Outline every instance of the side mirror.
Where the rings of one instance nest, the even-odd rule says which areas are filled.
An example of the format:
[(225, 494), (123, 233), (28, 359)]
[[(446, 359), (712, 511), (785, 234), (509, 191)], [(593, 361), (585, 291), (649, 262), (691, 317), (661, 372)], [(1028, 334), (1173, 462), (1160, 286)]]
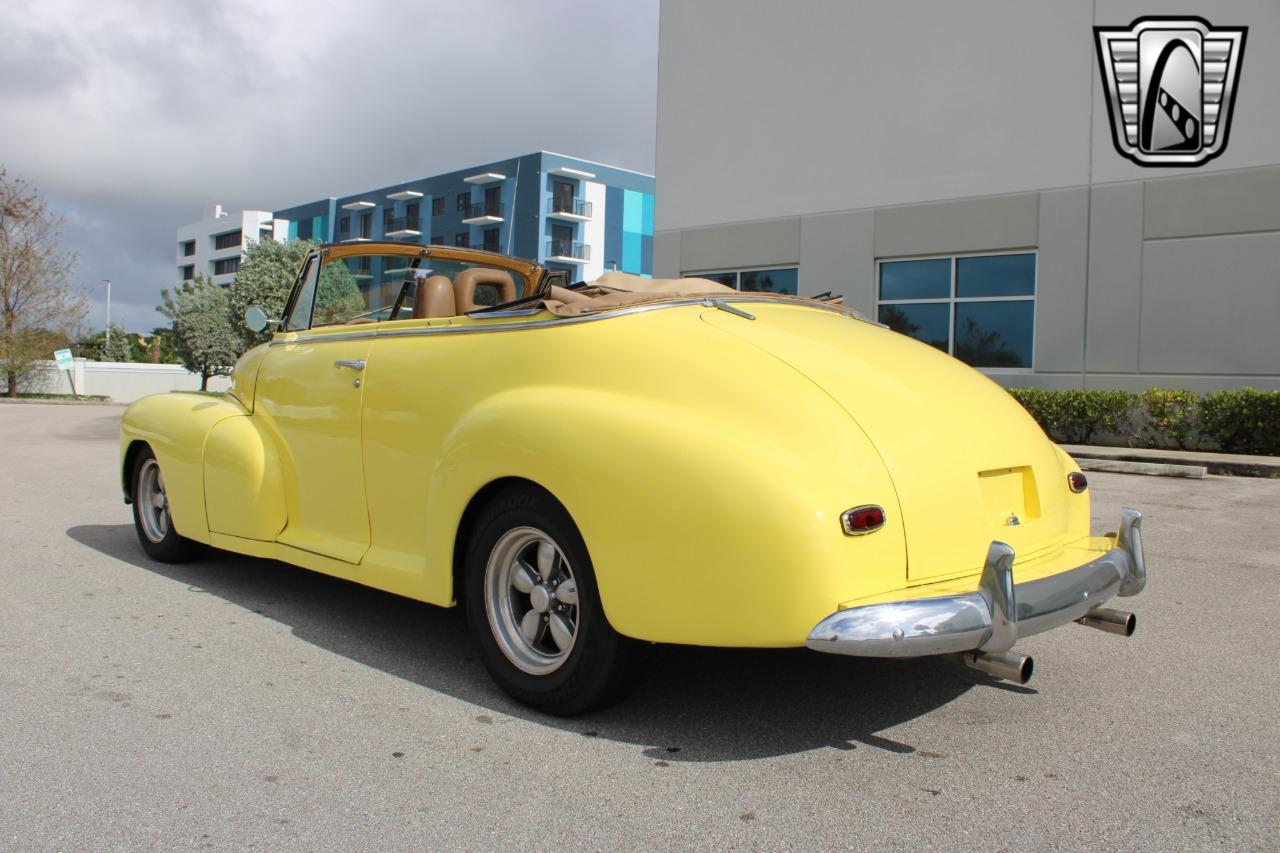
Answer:
[(260, 332), (267, 328), (269, 321), (264, 311), (259, 306), (250, 306), (245, 310), (244, 321), (246, 326), (253, 332)]

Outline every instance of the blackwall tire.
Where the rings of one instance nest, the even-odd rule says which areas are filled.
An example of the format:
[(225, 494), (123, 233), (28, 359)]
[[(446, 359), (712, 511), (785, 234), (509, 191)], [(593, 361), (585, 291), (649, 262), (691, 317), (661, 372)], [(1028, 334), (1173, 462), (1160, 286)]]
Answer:
[(549, 493), (532, 486), (510, 488), (493, 497), (474, 526), (465, 561), (465, 602), (469, 627), (486, 669), (503, 690), (519, 701), (554, 715), (571, 716), (602, 708), (619, 700), (634, 686), (641, 666), (642, 645), (616, 633), (605, 618), (587, 548), (567, 511)]
[(204, 550), (201, 544), (180, 535), (173, 526), (162, 473), (152, 450), (148, 447), (141, 450), (136, 456), (130, 482), (135, 530), (142, 548), (151, 558), (164, 563), (183, 563), (196, 557)]

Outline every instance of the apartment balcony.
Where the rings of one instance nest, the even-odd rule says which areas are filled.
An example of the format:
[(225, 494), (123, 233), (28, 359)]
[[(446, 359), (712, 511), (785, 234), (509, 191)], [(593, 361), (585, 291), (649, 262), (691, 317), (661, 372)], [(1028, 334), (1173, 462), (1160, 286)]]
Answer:
[(359, 200), (343, 204), (341, 207), (346, 210), (356, 212), (368, 210), (377, 206), (375, 202), (364, 200)]
[(463, 178), (463, 181), (475, 185), (482, 185), (502, 181), (507, 178), (504, 174), (493, 172), (483, 172), (468, 176)]
[(411, 217), (405, 216), (386, 221), (385, 236), (392, 239), (415, 237), (420, 237), (422, 233), (421, 226), (421, 218), (417, 216)]
[(547, 213), (549, 217), (572, 221), (583, 222), (589, 221), (593, 214), (593, 203), (580, 198), (565, 199), (552, 197), (548, 200)]
[(555, 262), (568, 263), (582, 263), (590, 260), (590, 245), (568, 240), (551, 239), (546, 242), (546, 260)]
[(372, 268), (367, 258), (364, 258), (358, 263), (349, 267), (352, 276), (358, 280), (366, 280), (372, 278)]
[(467, 205), (462, 222), (469, 225), (479, 225), (500, 223), (504, 221), (504, 206), (501, 202), (493, 203), (480, 202)]
[(407, 189), (387, 194), (387, 198), (396, 201), (414, 201), (422, 198), (424, 194), (419, 191)]

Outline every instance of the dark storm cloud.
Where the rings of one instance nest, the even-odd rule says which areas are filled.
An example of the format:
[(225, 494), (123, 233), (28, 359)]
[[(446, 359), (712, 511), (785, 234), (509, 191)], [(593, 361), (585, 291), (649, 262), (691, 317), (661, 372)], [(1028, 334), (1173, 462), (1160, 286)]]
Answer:
[(175, 229), (216, 201), (229, 208), (271, 209), (546, 148), (641, 170), (653, 169), (658, 0), (603, 2), (584, 0), (347, 3), (161, 2), (108, 3), (48, 0), (34, 7), (0, 6), (0, 165), (38, 185), (66, 218), (67, 243), (81, 255), (78, 275), (95, 300), (94, 323), (102, 324), (103, 277), (113, 279), (113, 319), (144, 331), (163, 321), (152, 309), (174, 276)]

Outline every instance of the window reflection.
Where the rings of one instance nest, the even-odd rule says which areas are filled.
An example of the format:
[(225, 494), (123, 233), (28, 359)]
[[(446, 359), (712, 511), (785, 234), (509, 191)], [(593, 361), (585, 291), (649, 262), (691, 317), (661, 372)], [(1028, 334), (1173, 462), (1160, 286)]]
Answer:
[(682, 277), (693, 277), (707, 279), (746, 292), (758, 292), (796, 295), (798, 291), (798, 267), (777, 269), (705, 272), (685, 272)]
[(1030, 367), (1032, 362), (1032, 337), (1034, 318), (1034, 303), (1028, 299), (1015, 301), (957, 302), (955, 326), (955, 357), (975, 367)]
[(917, 338), (973, 366), (988, 368), (1029, 368), (1033, 365), (1036, 259), (1035, 252), (882, 262), (880, 266), (878, 320), (898, 332)]
[(766, 292), (792, 294), (797, 294), (798, 278), (798, 270), (794, 268), (758, 271), (744, 271), (740, 274), (739, 289), (743, 291), (754, 292)]
[(1034, 294), (1036, 257), (1032, 254), (1005, 255), (958, 258), (956, 266), (956, 297), (1030, 296)]
[(949, 258), (890, 262), (882, 263), (880, 273), (880, 299), (887, 300), (937, 298), (946, 298), (950, 296), (951, 262)]
[(894, 331), (914, 337), (943, 351), (948, 352), (950, 311), (947, 303), (922, 303), (918, 304), (900, 304), (880, 305), (878, 319)]

